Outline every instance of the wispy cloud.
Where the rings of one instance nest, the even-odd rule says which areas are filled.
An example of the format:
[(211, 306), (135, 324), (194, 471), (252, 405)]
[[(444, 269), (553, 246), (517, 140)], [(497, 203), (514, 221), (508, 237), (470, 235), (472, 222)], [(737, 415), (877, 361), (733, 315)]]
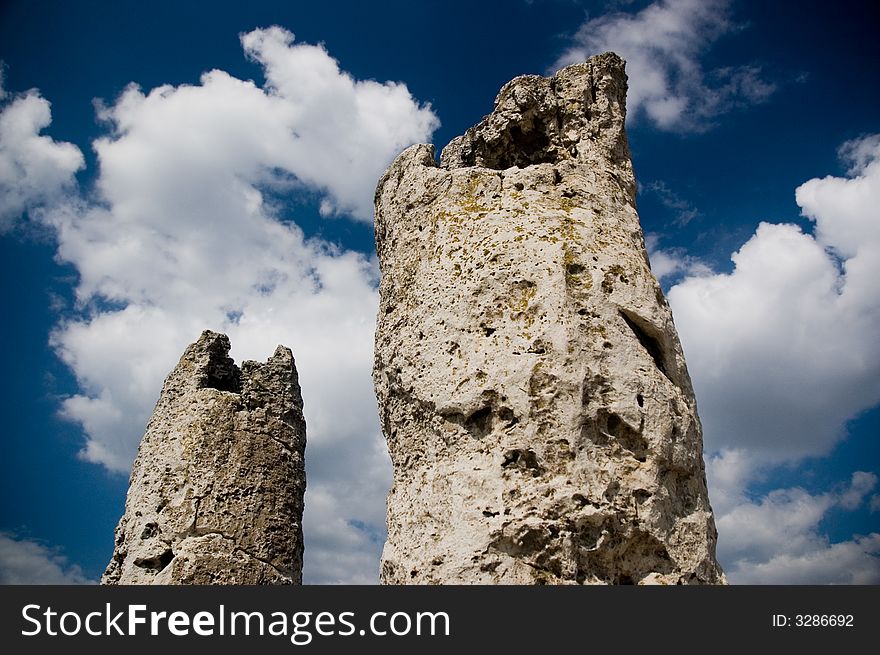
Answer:
[(674, 191), (663, 180), (655, 180), (645, 185), (643, 189), (655, 195), (663, 206), (675, 213), (674, 224), (681, 228), (700, 215), (699, 211), (694, 205)]
[(739, 29), (731, 17), (730, 0), (659, 0), (634, 13), (616, 11), (587, 20), (578, 30), (571, 45), (556, 62), (557, 68), (605, 51), (614, 51), (625, 59), (630, 80), (628, 100), (629, 118), (645, 117), (661, 129), (675, 131), (699, 131), (711, 126), (717, 117), (732, 109), (764, 101), (775, 91), (775, 85), (763, 79), (760, 67), (748, 64), (705, 70), (701, 63), (702, 55), (721, 37)]

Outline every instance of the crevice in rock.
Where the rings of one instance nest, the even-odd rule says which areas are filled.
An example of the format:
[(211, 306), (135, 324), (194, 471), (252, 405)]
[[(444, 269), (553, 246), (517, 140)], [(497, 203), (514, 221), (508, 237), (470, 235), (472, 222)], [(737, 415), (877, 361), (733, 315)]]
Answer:
[(280, 576), (291, 578), (293, 577), (292, 571), (287, 567), (280, 566), (265, 558), (259, 556), (239, 546), (235, 548), (234, 552), (239, 552), (247, 556), (268, 566), (277, 572)]
[(547, 346), (543, 340), (539, 339), (535, 339), (530, 346), (527, 351), (529, 353), (543, 355), (547, 353)]
[(560, 127), (563, 121), (556, 106), (542, 108), (540, 112), (534, 108), (523, 112), (500, 129), (487, 140), (485, 132), (481, 133), (480, 126), (471, 129), (465, 135), (450, 143), (448, 148), (455, 149), (460, 160), (454, 163), (452, 167), (469, 166), (479, 166), (500, 171), (514, 167), (523, 168), (538, 164), (555, 164), (568, 157), (560, 135)]
[(649, 450), (649, 445), (639, 430), (635, 429), (626, 421), (613, 411), (607, 408), (599, 408), (594, 420), (585, 422), (581, 428), (582, 437), (600, 446), (608, 446), (615, 443), (628, 452), (637, 460), (641, 462), (646, 461)]
[(242, 387), (241, 372), (232, 359), (228, 357), (229, 347), (228, 339), (217, 338), (209, 344), (207, 348), (208, 360), (202, 369), (198, 384), (198, 388), (209, 388), (236, 393), (241, 393)]
[(513, 167), (524, 168), (534, 164), (547, 163), (555, 164), (558, 159), (548, 134), (548, 125), (539, 117), (535, 117), (531, 125), (527, 126), (523, 124), (515, 123), (508, 127), (505, 142), (493, 145), (498, 150), (494, 153), (485, 153), (484, 163), (487, 167), (499, 170), (503, 170)]
[(223, 539), (233, 543), (232, 553), (240, 553), (246, 556), (262, 563), (270, 567), (282, 576), (287, 577), (292, 577), (292, 572), (289, 568), (277, 564), (266, 558), (260, 556), (252, 552), (238, 543), (236, 538), (218, 530), (210, 529), (206, 530), (196, 530), (186, 536), (189, 538), (198, 538), (208, 536), (218, 536)]
[[(501, 533), (490, 543), (489, 547), (514, 558), (521, 559), (544, 550), (552, 537), (544, 527), (521, 526), (517, 527), (508, 524), (503, 527)], [(506, 535), (504, 531), (510, 531)]]
[(619, 313), (621, 317), (636, 337), (639, 342), (648, 353), (661, 373), (671, 381), (675, 383), (670, 374), (666, 361), (664, 350), (659, 340), (650, 334), (645, 326), (645, 322), (640, 320), (635, 316), (623, 309), (619, 309)]
[(589, 372), (585, 376), (582, 384), (581, 397), (581, 404), (585, 409), (592, 402), (599, 404), (606, 402), (606, 397), (612, 390), (610, 382), (607, 378), (597, 373)]

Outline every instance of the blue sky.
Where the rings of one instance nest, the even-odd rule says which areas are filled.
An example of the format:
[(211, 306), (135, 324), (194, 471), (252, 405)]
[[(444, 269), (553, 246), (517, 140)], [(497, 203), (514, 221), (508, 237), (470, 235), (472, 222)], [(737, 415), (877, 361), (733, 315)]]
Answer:
[(517, 74), (551, 72), (560, 65), (612, 48), (627, 59), (630, 82), (628, 131), (639, 187), (639, 210), (655, 271), (669, 295), (695, 386), (704, 429), (711, 498), (719, 528), (719, 557), (732, 583), (880, 583), (880, 283), (880, 58), (878, 10), (863, 2), (789, 4), (737, 1), (533, 2), (237, 3), (103, 2), (4, 2), (0, 8), (0, 58), (3, 68), (0, 128), (0, 287), (5, 316), (0, 332), (6, 351), (2, 401), (4, 421), (0, 526), (0, 582), (82, 582), (98, 579), (112, 552), (113, 529), (123, 509), (128, 467), (164, 376), (203, 327), (229, 332), (235, 358), (265, 359), (279, 342), (292, 347), (300, 369), (309, 431), (305, 580), (313, 583), (377, 581), (390, 468), (376, 420), (370, 375), (376, 284), (370, 205), (377, 175), (405, 145), (428, 140), (441, 147), (487, 114), (498, 88)]

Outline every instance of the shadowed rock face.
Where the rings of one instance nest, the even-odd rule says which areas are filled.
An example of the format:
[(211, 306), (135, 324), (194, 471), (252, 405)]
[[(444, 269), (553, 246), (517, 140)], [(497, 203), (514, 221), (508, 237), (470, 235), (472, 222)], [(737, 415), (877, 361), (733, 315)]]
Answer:
[(394, 483), (388, 499), (388, 536), (380, 569), (383, 583), (420, 583), (724, 583), (715, 555), (716, 530), (706, 491), (701, 432), (693, 391), (669, 307), (650, 269), (635, 204), (635, 182), (624, 128), (626, 83), (623, 60), (609, 53), (559, 71), (554, 77), (523, 76), (501, 89), (491, 115), (446, 146), (437, 166), (432, 145), (414, 145), (402, 153), (381, 178), (376, 193), (376, 239), (382, 274), (374, 372), (382, 424), (394, 466)]
[(142, 441), (132, 472), (125, 513), (117, 526), (114, 554), (101, 582), (107, 584), (301, 584), (303, 545), (301, 526), (305, 480), (304, 463), (305, 433), (301, 394), (292, 351), (280, 345), (266, 363), (247, 361), (239, 369), (228, 356), (230, 345), (227, 336), (206, 330), (195, 344), (190, 345), (166, 381)]

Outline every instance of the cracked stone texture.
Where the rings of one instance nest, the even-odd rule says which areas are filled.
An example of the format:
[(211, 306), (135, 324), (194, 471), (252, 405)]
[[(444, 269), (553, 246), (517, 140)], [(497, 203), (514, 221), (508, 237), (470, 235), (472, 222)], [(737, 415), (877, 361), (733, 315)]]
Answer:
[(226, 335), (206, 331), (186, 351), (166, 380), (142, 441), (132, 470), (125, 512), (116, 528), (115, 549), (101, 584), (301, 584), (303, 545), (301, 523), (303, 510), (305, 427), (302, 398), (292, 351), (280, 345), (265, 364), (246, 360), (239, 369), (228, 356), (230, 344)]
[(623, 60), (610, 52), (561, 70), (553, 77), (519, 76), (500, 90), (492, 114), (445, 147), (438, 167), (432, 145), (414, 145), (403, 152), (380, 179), (376, 194), (376, 237), (382, 277), (373, 373), (383, 428), (393, 462), (394, 480), (387, 505), (388, 535), (380, 567), (383, 583), (642, 584), (725, 583), (715, 556), (716, 531), (706, 489), (701, 432), (694, 395), (670, 309), (650, 269), (635, 203), (635, 181), (624, 127), (626, 84)]

